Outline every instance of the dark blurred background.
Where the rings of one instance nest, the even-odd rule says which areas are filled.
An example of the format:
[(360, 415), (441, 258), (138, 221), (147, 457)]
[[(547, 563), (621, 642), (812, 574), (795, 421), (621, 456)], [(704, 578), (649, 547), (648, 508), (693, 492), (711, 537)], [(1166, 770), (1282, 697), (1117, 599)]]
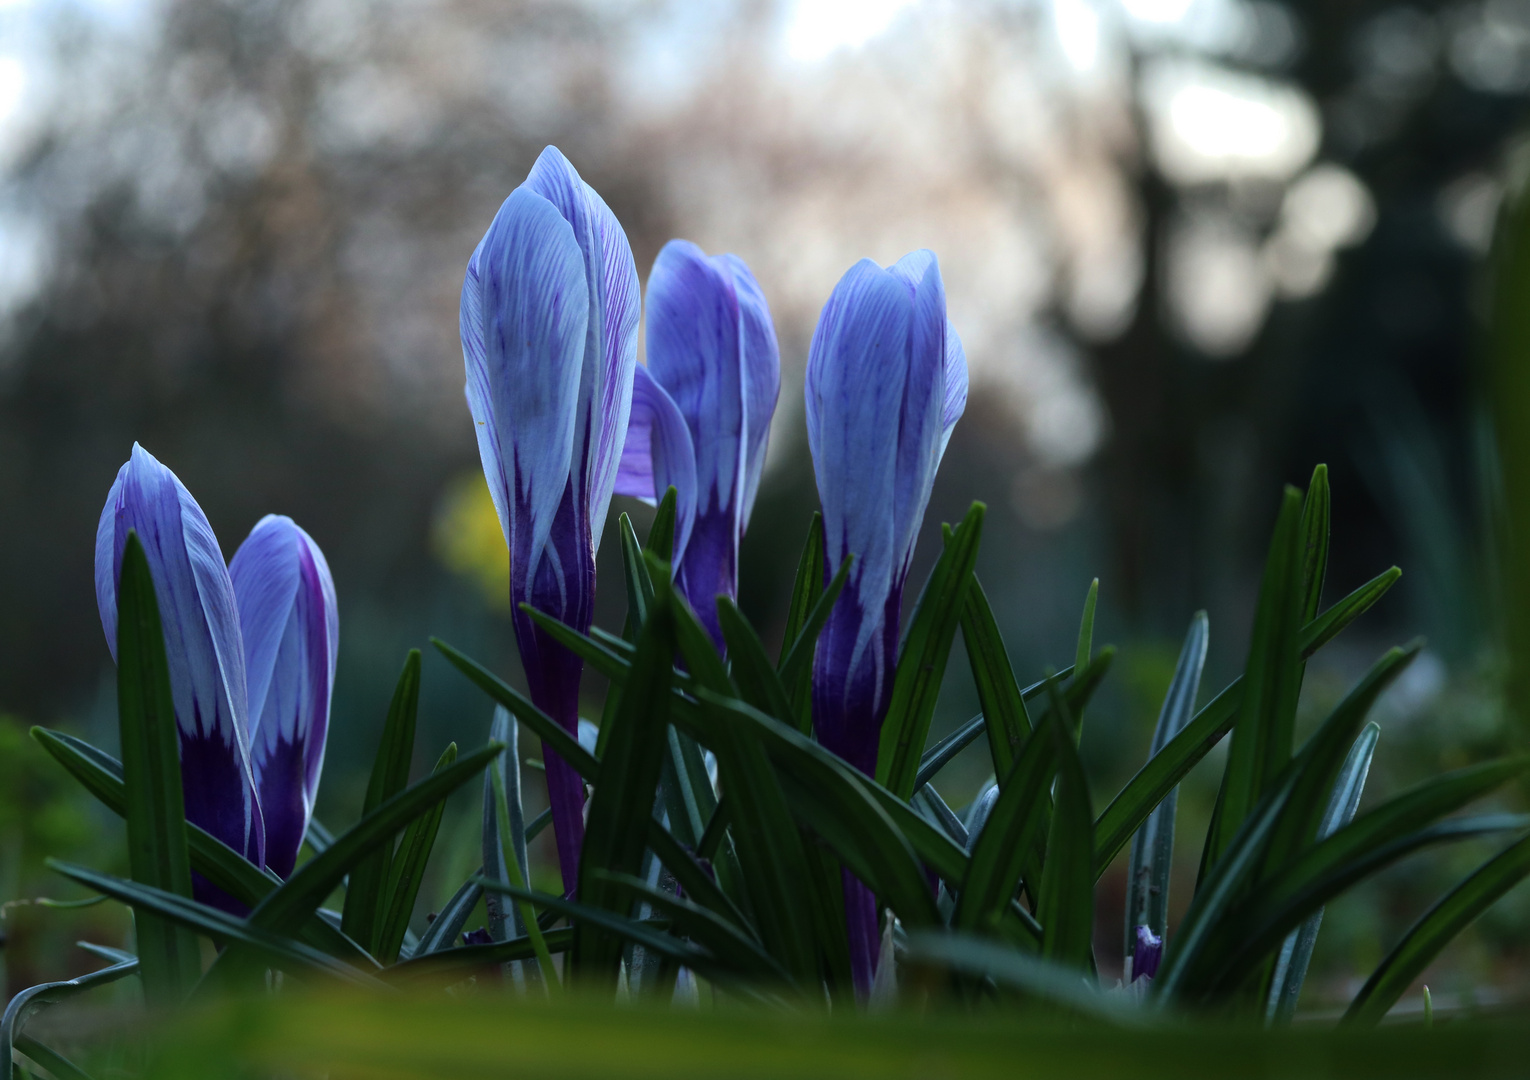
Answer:
[[(1274, 0), (386, 0), (10, 0), (0, 5), (0, 714), (0, 893), (69, 895), (39, 868), (42, 852), (120, 860), (119, 825), (88, 805), (23, 735), (26, 723), (58, 725), (113, 745), (113, 674), (92, 596), (93, 533), (109, 483), (136, 439), (177, 472), (205, 509), (229, 556), (263, 513), (293, 515), (327, 551), (341, 598), (341, 654), (320, 818), (353, 820), (396, 670), (433, 633), (517, 676), (504, 596), (504, 557), (464, 404), (455, 311), (464, 263), (495, 210), (546, 143), (558, 144), (623, 221), (643, 278), (661, 244), (676, 235), (748, 260), (771, 302), (782, 346), (783, 385), (766, 476), (744, 553), (741, 604), (777, 640), (795, 559), (816, 501), (800, 416), (805, 348), (822, 301), (852, 261), (935, 249), (972, 369), (972, 394), (934, 494), (914, 579), (929, 567), (939, 526), (980, 498), (990, 507), (979, 570), (1022, 678), (1068, 663), (1089, 579), (1101, 578), (1100, 631), (1123, 650), (1084, 734), (1099, 807), (1141, 762), (1184, 628), (1197, 608), (1211, 614), (1210, 692), (1241, 669), (1258, 574), (1283, 482), (1304, 484), (1318, 461), (1332, 468), (1335, 519), (1329, 600), (1396, 562), (1407, 572), (1395, 594), (1310, 666), (1303, 716), (1320, 714), (1386, 645), (1422, 634), (1430, 646), (1378, 709), (1384, 731), (1367, 799), (1507, 744), (1494, 441), (1478, 376), (1487, 320), (1487, 264), (1500, 204), (1530, 163), (1520, 127), (1530, 84), (1530, 1), (1281, 3)], [(1477, 850), (1414, 859), (1329, 911), (1304, 1005), (1335, 1001)], [(1530, 906), (1511, 896), (1430, 974), (1437, 996), (1484, 1000), (1520, 987)], [(107, 907), (65, 913), (22, 904), (5, 910), (10, 987), (90, 964), (70, 935), (123, 935), (124, 919)], [(427, 654), (418, 768), (446, 742), (484, 739), (489, 706), (437, 657)], [(476, 867), (473, 798), (454, 803), (424, 904)], [(1214, 789), (1204, 767), (1186, 782), (1179, 851), (1190, 876)], [(938, 734), (977, 711), (959, 644), (936, 723)], [(959, 806), (987, 779), (980, 752), (961, 758), (938, 785)], [(1122, 872), (1102, 882), (1100, 950), (1118, 953)], [(598, 622), (616, 627), (622, 599), (608, 544)]]

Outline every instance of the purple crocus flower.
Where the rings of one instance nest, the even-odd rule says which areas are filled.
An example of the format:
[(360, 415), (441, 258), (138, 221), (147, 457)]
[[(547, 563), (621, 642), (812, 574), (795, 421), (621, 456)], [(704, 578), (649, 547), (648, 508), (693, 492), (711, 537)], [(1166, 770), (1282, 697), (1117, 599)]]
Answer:
[(255, 527), (230, 562), (229, 571), (238, 608), (245, 655), (251, 735), (252, 767), (266, 828), (266, 866), (285, 879), (291, 873), (310, 820), (323, 762), (338, 646), (338, 616), (335, 589), (325, 556), (307, 533), (285, 516), (267, 515)]
[[(265, 865), (265, 833), (250, 760), (245, 656), (234, 589), (215, 535), (200, 507), (174, 474), (136, 443), (129, 461), (120, 470), (108, 496), (98, 528), (95, 558), (96, 591), (103, 628), (114, 659), (117, 651), (117, 588), (128, 531), (136, 530), (148, 559), (163, 627), (173, 701), (179, 731), (182, 780), (186, 817), (259, 866)], [(198, 877), (195, 882), (198, 898), (227, 905), (231, 901)]]
[[(813, 679), (813, 723), (823, 745), (869, 775), (875, 772), (880, 730), (888, 705), (896, 663), (902, 592), (933, 481), (952, 428), (964, 410), (968, 385), (966, 361), (959, 339), (947, 320), (944, 288), (934, 254), (921, 249), (885, 269), (864, 259), (842, 277), (824, 308), (811, 343), (806, 375), (806, 417), (825, 529), (827, 581), (850, 553), (857, 559), (816, 645)], [(853, 970), (859, 992), (869, 991), (877, 951), (876, 908), (869, 890), (846, 874), (846, 904)]]
[(709, 256), (691, 242), (673, 239), (660, 251), (649, 280), (647, 302), (647, 367), (637, 367), (631, 415), (615, 490), (653, 501), (672, 484), (678, 489), (674, 557), (676, 582), (720, 648), (724, 646), (714, 602), (719, 595), (737, 597), (738, 547), (748, 524), (763, 467), (769, 430), (780, 387), (779, 352), (767, 302), (747, 266), (734, 255)]
[[(518, 607), (524, 602), (582, 631), (590, 627), (595, 585), (595, 558), (617, 472), (631, 404), (640, 300), (635, 264), (625, 234), (607, 206), (555, 147), (546, 148), (523, 183), (506, 199), (468, 263), (461, 299), (460, 330), (466, 369), (466, 395), (475, 424), (483, 467), (509, 550), (514, 629), (532, 700), (571, 733), (577, 732), (581, 660), (546, 636)], [(551, 751), (546, 756), (547, 780), (565, 889), (575, 886), (583, 831), (584, 784), (571, 767)]]
[(1146, 925), (1138, 925), (1135, 929), (1136, 946), (1131, 961), (1131, 983), (1145, 978), (1150, 981), (1155, 977), (1161, 963), (1164, 945), (1163, 939), (1157, 935)]

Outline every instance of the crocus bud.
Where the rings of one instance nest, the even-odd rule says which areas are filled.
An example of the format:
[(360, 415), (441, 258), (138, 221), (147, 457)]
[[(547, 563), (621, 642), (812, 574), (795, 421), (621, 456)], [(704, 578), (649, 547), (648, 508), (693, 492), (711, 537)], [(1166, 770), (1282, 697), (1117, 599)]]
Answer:
[(325, 557), (309, 535), (286, 516), (269, 515), (260, 521), (237, 551), (229, 568), (238, 608), (245, 653), (251, 735), (252, 765), (265, 823), (267, 867), (284, 878), (291, 874), (312, 814), (324, 756), (338, 645), (338, 614), (334, 584)]
[(901, 599), (920, 524), (950, 432), (966, 407), (967, 369), (960, 341), (947, 320), (944, 289), (934, 254), (917, 250), (887, 269), (863, 259), (843, 276), (823, 310), (811, 344), (806, 376), (806, 418), (825, 528), (827, 581), (849, 554), (856, 557), (845, 588), (819, 638), (815, 659), (813, 690), (814, 723), (823, 744), (868, 774), (875, 771), (879, 733), (888, 703), (896, 661)]
[(1146, 925), (1138, 925), (1135, 929), (1136, 944), (1131, 959), (1131, 981), (1135, 982), (1140, 979), (1151, 979), (1156, 976), (1162, 959), (1163, 949), (1163, 939), (1157, 935)]
[(616, 491), (654, 500), (673, 484), (678, 491), (673, 561), (677, 585), (721, 649), (722, 639), (716, 612), (716, 597), (737, 595), (739, 545), (747, 527), (763, 468), (769, 430), (780, 388), (779, 350), (767, 303), (748, 267), (734, 255), (708, 256), (690, 241), (672, 240), (660, 252), (649, 280), (646, 318), (647, 366), (637, 369), (631, 414)]
[[(468, 263), (461, 299), (460, 330), (466, 369), (466, 396), (475, 424), (482, 464), (509, 549), (513, 625), (532, 700), (571, 733), (577, 732), (581, 660), (540, 631), (518, 605), (528, 604), (582, 631), (591, 624), (595, 584), (595, 560), (621, 454), (631, 404), (639, 308), (639, 283), (627, 238), (611, 211), (554, 147), (542, 152), (526, 181), (508, 196)], [(563, 879), (568, 890), (575, 885), (582, 838), (583, 782), (567, 763), (550, 751), (546, 754), (547, 779)]]
[[(117, 651), (117, 589), (127, 534), (135, 529), (147, 556), (159, 607), (180, 744), (182, 782), (186, 818), (263, 867), (265, 844), (262, 815), (250, 763), (245, 656), (234, 590), (218, 542), (201, 508), (174, 474), (136, 443), (129, 461), (118, 472), (99, 521), (95, 557), (95, 582), (101, 622), (114, 659)], [(199, 877), (194, 881), (198, 898), (229, 906), (229, 899)]]
[[(856, 556), (847, 581), (816, 644), (812, 691), (814, 728), (823, 745), (869, 775), (875, 772), (880, 732), (889, 702), (896, 662), (902, 592), (923, 515), (947, 440), (967, 401), (967, 368), (960, 341), (947, 320), (944, 289), (934, 254), (917, 250), (887, 269), (863, 259), (843, 275), (822, 312), (810, 346), (805, 388), (808, 435), (823, 512), (826, 582), (850, 554)], [(845, 906), (853, 976), (859, 995), (868, 995), (876, 962), (878, 937), (875, 900), (868, 888), (845, 871)]]

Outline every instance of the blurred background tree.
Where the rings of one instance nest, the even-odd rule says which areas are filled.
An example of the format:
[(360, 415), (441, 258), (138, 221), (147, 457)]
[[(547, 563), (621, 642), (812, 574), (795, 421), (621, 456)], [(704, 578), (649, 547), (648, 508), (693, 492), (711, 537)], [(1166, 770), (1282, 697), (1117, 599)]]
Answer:
[[(1101, 783), (1119, 782), (1140, 762), (1185, 622), (1206, 607), (1214, 629), (1208, 683), (1238, 668), (1278, 488), (1328, 461), (1336, 494), (1331, 590), (1345, 590), (1394, 561), (1406, 569), (1403, 589), (1309, 679), (1308, 714), (1335, 698), (1382, 644), (1423, 632), (1431, 646), (1390, 698), (1372, 794), (1503, 745), (1494, 444), (1475, 369), (1487, 299), (1484, 268), (1501, 199), (1521, 179), (1520, 118), (1530, 86), (1530, 5), (1522, 1), (1281, 3), (1274, 0), (395, 0), (367, 5), (334, 0), (12, 0), (0, 18), (0, 708), (112, 743), (112, 672), (93, 604), (91, 555), (99, 506), (135, 439), (188, 483), (230, 553), (264, 512), (291, 513), (328, 552), (342, 600), (341, 656), (321, 816), (352, 816), (402, 653), (432, 633), (513, 668), (500, 540), (477, 469), (455, 329), (462, 266), (495, 210), (545, 143), (558, 143), (626, 225), (642, 276), (671, 235), (744, 256), (773, 304), (785, 373), (767, 475), (744, 555), (743, 607), (774, 633), (814, 495), (801, 421), (801, 377), (814, 319), (838, 276), (861, 255), (887, 263), (916, 246), (936, 250), (972, 368), (973, 397), (945, 461), (914, 575), (930, 564), (938, 525), (979, 497), (991, 506), (980, 572), (1021, 672), (1065, 662), (1088, 579), (1102, 576), (1102, 635), (1126, 646), (1116, 678), (1090, 717), (1084, 748)], [(1436, 883), (1411, 862), (1326, 922), (1316, 975), (1345, 978), (1355, 957), (1378, 954)], [(421, 745), (481, 740), (489, 713), (475, 691), (428, 658)], [(1457, 957), (1460, 984), (1513, 978), (1508, 906)], [(954, 725), (977, 708), (960, 675), (949, 681), (937, 725)], [(960, 804), (983, 781), (977, 756), (947, 781)], [(1210, 804), (1191, 776), (1182, 813), (1192, 823)], [(1102, 904), (1101, 950), (1119, 948), (1110, 902)], [(610, 627), (620, 599), (609, 585), (596, 620)]]

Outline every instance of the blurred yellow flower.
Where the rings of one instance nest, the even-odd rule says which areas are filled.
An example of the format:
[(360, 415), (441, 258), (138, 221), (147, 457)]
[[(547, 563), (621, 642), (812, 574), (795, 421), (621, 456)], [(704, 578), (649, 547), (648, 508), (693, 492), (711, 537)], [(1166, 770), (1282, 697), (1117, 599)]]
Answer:
[(436, 556), (449, 570), (473, 581), (494, 608), (509, 610), (509, 560), (502, 529), (481, 470), (458, 476), (446, 486), (439, 501), (432, 531), (432, 548)]

